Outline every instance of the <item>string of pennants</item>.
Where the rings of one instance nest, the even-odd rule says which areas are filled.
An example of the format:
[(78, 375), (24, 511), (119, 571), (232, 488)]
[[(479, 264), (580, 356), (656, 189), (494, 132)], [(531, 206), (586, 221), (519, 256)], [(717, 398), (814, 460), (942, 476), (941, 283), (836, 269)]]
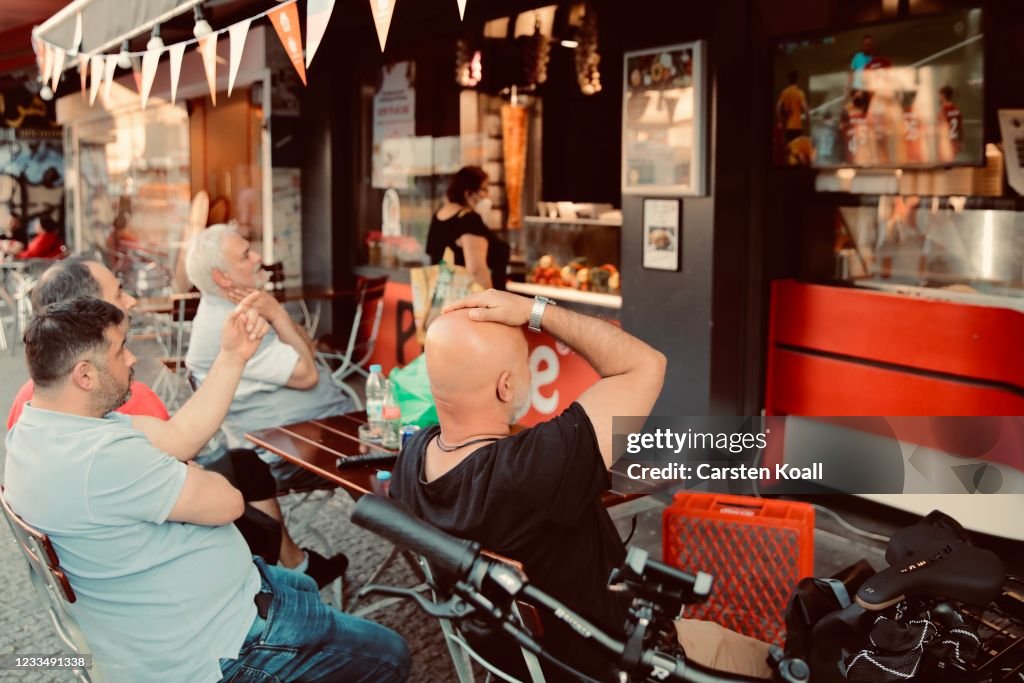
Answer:
[[(253, 21), (266, 17), (274, 27), (280, 41), (304, 85), (306, 81), (306, 73), (324, 37), (336, 0), (308, 0), (306, 11), (306, 45), (304, 54), (300, 31), (297, 0), (289, 0), (271, 9), (238, 22), (228, 27), (168, 46), (152, 41), (145, 51), (87, 55), (78, 53), (82, 38), (82, 13), (77, 14), (72, 48), (66, 48), (55, 45), (33, 34), (32, 40), (42, 83), (49, 84), (55, 93), (68, 58), (77, 60), (82, 96), (88, 95), (90, 105), (94, 103), (102, 86), (105, 99), (109, 98), (117, 66), (127, 58), (131, 60), (131, 66), (141, 98), (142, 109), (146, 107), (159, 63), (165, 53), (169, 56), (171, 101), (175, 101), (182, 60), (186, 49), (194, 45), (201, 56), (212, 100), (216, 105), (216, 62), (217, 42), (222, 34), (227, 34), (229, 41), (229, 63), (228, 96), (232, 91), (240, 64), (247, 33)], [(396, 0), (368, 0), (381, 50), (385, 49)], [(467, 0), (456, 0), (461, 21), (464, 17)], [(137, 67), (141, 58), (141, 72)]]

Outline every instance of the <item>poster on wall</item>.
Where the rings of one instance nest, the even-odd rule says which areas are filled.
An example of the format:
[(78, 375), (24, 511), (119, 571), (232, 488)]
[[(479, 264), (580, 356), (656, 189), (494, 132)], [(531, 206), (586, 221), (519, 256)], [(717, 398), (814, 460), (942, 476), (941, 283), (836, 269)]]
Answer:
[(703, 195), (705, 191), (706, 119), (704, 71), (704, 41), (625, 53), (624, 61), (622, 193), (629, 194)]
[(678, 271), (680, 266), (681, 222), (681, 201), (677, 199), (661, 199), (645, 198), (643, 202), (643, 268), (657, 270)]
[(63, 225), (64, 217), (64, 171), (63, 130), (55, 122), (53, 102), (47, 102), (22, 84), (16, 83), (0, 90), (0, 226), (6, 230), (11, 213), (20, 215), (25, 226), (32, 219), (45, 215)]
[(404, 61), (382, 67), (379, 88), (373, 99), (372, 187), (380, 189), (395, 188), (404, 189), (408, 186), (412, 160), (411, 140), (415, 137), (415, 62)]

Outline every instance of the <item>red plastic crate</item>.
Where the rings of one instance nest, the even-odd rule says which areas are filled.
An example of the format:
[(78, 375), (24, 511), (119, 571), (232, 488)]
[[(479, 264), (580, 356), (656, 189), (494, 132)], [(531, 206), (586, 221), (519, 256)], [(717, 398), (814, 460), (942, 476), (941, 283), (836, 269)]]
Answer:
[(766, 642), (783, 645), (785, 637), (784, 611), (791, 592), (800, 579), (812, 575), (814, 560), (814, 508), (807, 503), (718, 494), (678, 493), (663, 513), (663, 558), (666, 563), (689, 572), (704, 571), (716, 577), (712, 593), (706, 604), (688, 607), (684, 616), (715, 621), (733, 630)]

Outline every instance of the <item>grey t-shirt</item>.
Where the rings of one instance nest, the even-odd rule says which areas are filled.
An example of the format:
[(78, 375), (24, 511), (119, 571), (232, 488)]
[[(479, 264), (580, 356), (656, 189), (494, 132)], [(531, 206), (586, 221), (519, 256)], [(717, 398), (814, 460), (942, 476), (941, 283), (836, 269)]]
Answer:
[(114, 412), (98, 419), (39, 409), (27, 404), (19, 421), (8, 434), (4, 484), (9, 504), (27, 523), (49, 535), (78, 600), (67, 606), (79, 623), (106, 680), (142, 683), (149, 681), (218, 681), (222, 676), (218, 659), (236, 657), (257, 614), (253, 599), (262, 583), (244, 539), (233, 524), (214, 527), (166, 521), (185, 484), (186, 465), (152, 446), (143, 433), (131, 428), (131, 417)]
[[(285, 386), (299, 358), (297, 351), (281, 341), (272, 329), (263, 339), (259, 348), (246, 365), (223, 427), (231, 447), (252, 447), (243, 435), (247, 432), (350, 412), (353, 408), (352, 403), (333, 383), (324, 368), (318, 368), (319, 380), (316, 386), (306, 391)], [(204, 381), (219, 351), (223, 325), (236, 306), (225, 299), (204, 295), (200, 302), (193, 323), (186, 364), (200, 382)], [(280, 459), (264, 452), (260, 455), (270, 463)]]

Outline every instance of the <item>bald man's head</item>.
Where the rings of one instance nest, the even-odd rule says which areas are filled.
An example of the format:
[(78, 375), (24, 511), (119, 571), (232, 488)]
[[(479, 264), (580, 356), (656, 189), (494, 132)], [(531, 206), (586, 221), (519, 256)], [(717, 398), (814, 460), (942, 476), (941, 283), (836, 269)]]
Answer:
[(437, 403), (468, 410), (494, 410), (507, 414), (510, 424), (519, 420), (529, 407), (530, 378), (527, 343), (521, 328), (496, 323), (473, 321), (468, 316), (468, 310), (463, 309), (442, 315), (431, 324), (425, 342), (427, 369), (433, 395)]

